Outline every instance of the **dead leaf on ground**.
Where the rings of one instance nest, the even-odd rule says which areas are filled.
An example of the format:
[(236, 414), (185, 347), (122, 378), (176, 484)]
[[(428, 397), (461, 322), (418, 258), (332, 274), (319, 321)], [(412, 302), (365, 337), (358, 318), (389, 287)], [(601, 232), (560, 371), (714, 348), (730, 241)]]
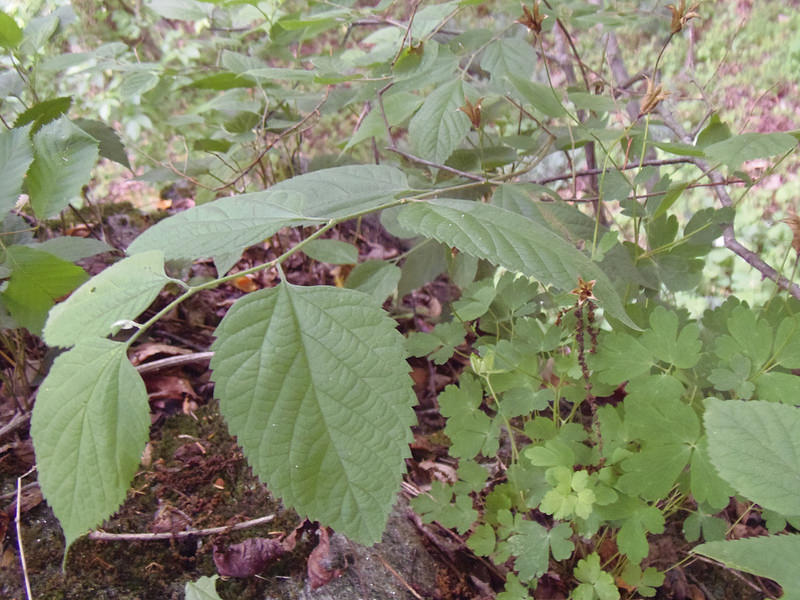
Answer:
[(197, 399), (198, 397), (191, 384), (187, 378), (175, 375), (155, 375), (147, 374), (144, 378), (148, 395), (151, 401), (160, 400), (182, 400), (187, 397)]
[(309, 556), (307, 563), (307, 571), (310, 588), (314, 590), (327, 584), (333, 579), (341, 576), (343, 570), (333, 567), (333, 559), (331, 555), (328, 528), (321, 527), (319, 530), (319, 542)]
[(191, 350), (163, 343), (145, 343), (138, 346), (130, 353), (129, 357), (133, 365), (136, 366), (142, 363), (152, 356), (161, 355), (171, 356), (189, 354)]
[(227, 549), (222, 549), (215, 545), (213, 551), (213, 559), (220, 577), (251, 577), (261, 572), (272, 562), (281, 556), (285, 551), (283, 544), (279, 540), (264, 538), (249, 538), (243, 542), (229, 546)]
[[(21, 499), (20, 512), (24, 513), (38, 506), (43, 500), (42, 492), (38, 485), (32, 487), (26, 488), (21, 491)], [(4, 509), (7, 515), (14, 515), (16, 512), (16, 494), (14, 498)]]

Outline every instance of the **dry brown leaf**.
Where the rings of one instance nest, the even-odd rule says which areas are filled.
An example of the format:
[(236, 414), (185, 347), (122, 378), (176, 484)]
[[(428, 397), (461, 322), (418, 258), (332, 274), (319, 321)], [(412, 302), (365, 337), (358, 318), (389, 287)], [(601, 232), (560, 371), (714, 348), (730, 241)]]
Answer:
[(189, 354), (191, 351), (187, 349), (163, 343), (145, 343), (138, 346), (130, 353), (129, 358), (134, 366), (141, 364), (149, 358), (155, 355), (164, 355), (171, 356)]
[(325, 585), (335, 578), (341, 576), (342, 570), (333, 567), (333, 560), (330, 550), (330, 543), (328, 529), (323, 527), (319, 529), (319, 542), (309, 556), (307, 563), (307, 571), (310, 588), (314, 590)]
[(251, 577), (261, 572), (272, 562), (278, 559), (285, 551), (283, 544), (279, 540), (264, 538), (249, 538), (243, 542), (229, 546), (227, 549), (222, 549), (215, 545), (213, 551), (213, 559), (220, 577)]
[(791, 209), (789, 216), (783, 219), (782, 222), (786, 223), (790, 227), (793, 237), (792, 242), (792, 246), (799, 255), (800, 253), (800, 217)]
[(259, 289), (258, 285), (256, 283), (251, 276), (242, 276), (237, 278), (232, 281), (232, 285), (241, 291), (247, 293), (253, 292)]

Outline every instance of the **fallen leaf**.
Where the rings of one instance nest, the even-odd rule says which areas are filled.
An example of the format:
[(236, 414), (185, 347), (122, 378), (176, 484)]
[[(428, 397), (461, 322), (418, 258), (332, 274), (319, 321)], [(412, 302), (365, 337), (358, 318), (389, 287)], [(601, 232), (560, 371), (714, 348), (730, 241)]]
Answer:
[(231, 282), (233, 286), (243, 292), (247, 293), (255, 291), (259, 289), (258, 285), (256, 284), (250, 276), (242, 276), (235, 279)]
[(321, 527), (319, 530), (319, 542), (309, 556), (307, 563), (307, 571), (310, 588), (314, 590), (325, 585), (335, 578), (340, 577), (342, 573), (341, 569), (333, 568), (333, 559), (331, 555), (328, 528)]
[(213, 559), (220, 577), (251, 577), (261, 572), (272, 562), (281, 556), (285, 551), (283, 544), (279, 540), (264, 538), (249, 538), (243, 542), (230, 546), (224, 550), (215, 545), (213, 549)]
[(145, 343), (138, 346), (130, 353), (129, 357), (133, 365), (136, 366), (142, 363), (154, 355), (164, 355), (171, 356), (189, 354), (191, 350), (163, 343)]

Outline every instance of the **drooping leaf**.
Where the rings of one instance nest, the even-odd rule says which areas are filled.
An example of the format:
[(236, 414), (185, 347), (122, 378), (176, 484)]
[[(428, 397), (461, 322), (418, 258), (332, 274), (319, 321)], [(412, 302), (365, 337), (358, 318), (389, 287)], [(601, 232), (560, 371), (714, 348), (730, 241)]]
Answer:
[(105, 337), (114, 332), (112, 327), (117, 321), (134, 319), (152, 303), (169, 279), (164, 273), (162, 252), (151, 251), (126, 258), (101, 272), (79, 288), (65, 301), (57, 305), (51, 310), (43, 332), (45, 341), (52, 346), (68, 347), (88, 338)]
[(222, 412), (257, 475), (265, 481), (272, 491), (301, 514), (329, 525), (358, 542), (373, 543), (380, 539), (399, 485), (410, 438), (413, 398), (400, 336), (391, 321), (369, 296), (355, 291), (326, 287), (303, 288), (283, 283), (277, 287), (256, 292), (239, 299), (219, 325), (211, 365)]
[(34, 160), (30, 167), (26, 181), (32, 207), (39, 218), (53, 218), (73, 200), (80, 196), (81, 188), (88, 182), (91, 171), (98, 159), (98, 142), (64, 117), (42, 127), (34, 136)]
[(46, 100), (35, 104), (20, 114), (15, 120), (14, 127), (21, 127), (32, 122), (32, 132), (38, 132), (41, 127), (46, 124), (51, 122), (65, 114), (71, 106), (72, 102), (72, 96), (65, 96)]
[(459, 109), (464, 103), (464, 91), (460, 78), (439, 85), (436, 90), (427, 97), (419, 110), (410, 121), (408, 132), (414, 150), (421, 157), (439, 164), (443, 164), (466, 136), (470, 128), (469, 118)]
[(87, 238), (64, 236), (49, 239), (41, 243), (29, 244), (27, 245), (36, 250), (40, 250), (51, 254), (66, 261), (75, 262), (84, 258), (115, 250), (114, 248), (106, 243), (94, 238)]
[(316, 239), (310, 241), (303, 246), (303, 252), (311, 258), (317, 261), (332, 264), (355, 264), (358, 260), (358, 249), (353, 245), (340, 240), (326, 239)]
[(800, 600), (800, 571), (797, 567), (800, 562), (800, 534), (757, 537), (727, 541), (708, 542), (695, 548), (691, 551), (722, 562), (728, 567), (775, 580), (784, 590), (781, 600)]
[(545, 284), (554, 285), (564, 290), (576, 288), (579, 277), (586, 281), (595, 280), (594, 294), (608, 313), (634, 329), (639, 329), (626, 314), (619, 296), (606, 276), (597, 265), (573, 246), (539, 223), (492, 205), (455, 199), (437, 199), (405, 206), (400, 213), (399, 220), (402, 226), (457, 248), (465, 253), (488, 260), (509, 270), (532, 276)]
[(86, 119), (75, 119), (73, 122), (85, 132), (97, 140), (99, 144), (98, 150), (99, 155), (115, 162), (131, 170), (131, 167), (124, 146), (116, 131), (104, 123), (96, 120)]
[(30, 132), (30, 126), (0, 131), (0, 180), (4, 182), (0, 189), (0, 219), (14, 207), (21, 191), (24, 178), (29, 166), (33, 160), (33, 151), (29, 136)]
[(345, 283), (345, 288), (354, 289), (372, 295), (374, 299), (381, 303), (396, 290), (401, 276), (400, 268), (388, 262), (377, 260), (368, 260), (356, 266), (350, 273)]
[(85, 341), (57, 358), (39, 390), (33, 412), (31, 430), (38, 466), (38, 478), (43, 494), (64, 529), (67, 547), (76, 539), (111, 515), (123, 502), (138, 467), (140, 457), (148, 438), (150, 423), (147, 395), (143, 381), (128, 360), (125, 344), (103, 339)]
[(706, 147), (703, 152), (713, 160), (724, 163), (731, 169), (737, 169), (744, 161), (773, 156), (785, 153), (796, 147), (797, 141), (794, 137), (786, 133), (778, 132), (774, 133), (747, 133), (734, 136)]
[(787, 516), (800, 516), (800, 437), (797, 433), (800, 429), (800, 408), (763, 401), (722, 401), (714, 398), (707, 400), (704, 418), (711, 461), (723, 479), (733, 486), (736, 491), (765, 507)]
[(344, 218), (381, 205), (408, 188), (407, 179), (401, 171), (388, 166), (362, 165), (335, 168), (312, 172), (280, 183), (265, 191), (219, 199), (187, 210), (163, 220), (140, 235), (128, 248), (129, 255), (158, 248), (164, 252), (166, 260), (183, 259), (193, 260), (209, 256), (213, 257), (219, 273), (224, 274), (238, 261), (244, 249), (267, 238), (283, 227), (319, 224), (333, 218)]
[(22, 246), (9, 246), (6, 250), (5, 266), (11, 270), (10, 278), (7, 286), (0, 298), (18, 325), (25, 327), (34, 334), (40, 334), (48, 312), (58, 298), (68, 293), (89, 278), (84, 270), (70, 262), (62, 260), (47, 252)]

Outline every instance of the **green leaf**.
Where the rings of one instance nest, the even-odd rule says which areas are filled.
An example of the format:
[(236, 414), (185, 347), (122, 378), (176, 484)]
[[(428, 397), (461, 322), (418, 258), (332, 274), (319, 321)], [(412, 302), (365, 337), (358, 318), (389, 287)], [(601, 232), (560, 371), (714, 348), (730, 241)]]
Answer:
[(492, 79), (513, 76), (524, 78), (529, 78), (533, 75), (534, 69), (538, 62), (532, 46), (528, 41), (520, 38), (500, 38), (490, 43), (484, 51), (481, 61), (481, 68), (490, 74)]
[(408, 133), (413, 148), (420, 157), (442, 165), (461, 142), (470, 130), (470, 119), (458, 108), (464, 105), (464, 92), (460, 78), (439, 85), (425, 100), (422, 106), (409, 123)]
[(736, 491), (765, 507), (787, 516), (800, 516), (800, 438), (797, 434), (800, 429), (800, 408), (761, 401), (723, 401), (711, 398), (707, 400), (704, 421), (708, 437), (709, 453), (712, 462), (723, 479), (732, 485)]
[(98, 159), (98, 142), (64, 117), (42, 127), (34, 136), (34, 160), (30, 167), (26, 181), (32, 206), (37, 217), (45, 219), (54, 217), (74, 199), (79, 198), (83, 185), (88, 182), (91, 172)]
[(407, 92), (403, 92), (390, 95), (384, 94), (383, 99), (384, 114), (381, 114), (380, 106), (376, 105), (362, 121), (360, 125), (343, 148), (345, 152), (355, 145), (367, 139), (374, 138), (385, 140), (387, 136), (386, 125), (384, 121), (384, 115), (389, 125), (393, 127), (405, 123), (416, 111), (424, 101), (418, 96)]
[(66, 113), (69, 109), (72, 103), (72, 96), (66, 96), (43, 101), (36, 104), (26, 110), (17, 117), (13, 127), (20, 127), (33, 122), (32, 132), (38, 132), (41, 127), (57, 119)]
[(282, 182), (265, 191), (219, 199), (176, 214), (149, 228), (129, 246), (128, 253), (133, 254), (154, 249), (163, 250), (166, 260), (194, 260), (209, 256), (213, 257), (220, 275), (226, 273), (239, 259), (244, 249), (267, 238), (283, 227), (305, 225), (316, 225), (333, 218), (345, 218), (385, 204), (408, 187), (407, 179), (402, 172), (392, 167), (373, 165), (360, 165), (334, 168), (311, 172)]
[(476, 554), (480, 556), (489, 556), (494, 552), (496, 544), (496, 538), (494, 528), (488, 524), (484, 523), (477, 526), (467, 540), (467, 546)]
[(17, 47), (22, 40), (23, 36), (22, 30), (19, 27), (14, 19), (4, 12), (0, 12), (0, 46), (10, 50), (12, 50)]
[(699, 503), (705, 503), (718, 510), (722, 510), (729, 503), (730, 497), (736, 493), (719, 475), (712, 465), (709, 455), (707, 438), (704, 434), (698, 441), (693, 452), (690, 465), (690, 489), (695, 500)]
[(669, 363), (681, 369), (688, 369), (694, 367), (700, 359), (700, 351), (702, 344), (699, 338), (699, 327), (693, 323), (686, 325), (678, 333), (678, 317), (676, 313), (670, 311), (659, 305), (650, 315), (650, 328), (641, 337), (641, 343), (651, 351), (656, 359)]
[(549, 545), (547, 535), (547, 529), (534, 521), (523, 520), (516, 527), (517, 532), (508, 539), (513, 554), (516, 556), (514, 567), (518, 573), (521, 581), (530, 582), (542, 576), (548, 570), (549, 558)]
[(632, 564), (639, 564), (649, 553), (649, 545), (647, 533), (653, 533), (658, 534), (663, 533), (665, 524), (665, 517), (658, 508), (642, 503), (636, 505), (635, 509), (627, 515), (617, 534), (617, 544), (620, 552), (626, 555)]
[(800, 398), (797, 393), (800, 380), (797, 375), (790, 373), (777, 372), (773, 371), (759, 375), (755, 382), (756, 388), (756, 395), (758, 399), (774, 402), (782, 402), (787, 404), (796, 405), (800, 404)]
[(696, 142), (697, 148), (703, 149), (711, 145), (725, 140), (731, 137), (732, 134), (728, 125), (720, 120), (719, 115), (715, 113), (711, 117), (708, 124), (698, 135)]
[(737, 135), (722, 141), (707, 146), (704, 150), (706, 156), (713, 160), (724, 163), (732, 170), (738, 168), (745, 161), (787, 153), (796, 147), (797, 141), (794, 137), (786, 133), (776, 132), (778, 133), (748, 133)]
[(514, 573), (509, 573), (506, 578), (506, 581), (504, 587), (504, 591), (497, 595), (497, 600), (530, 600), (531, 597), (527, 587), (522, 584)]
[(33, 160), (33, 148), (29, 137), (31, 126), (26, 126), (0, 132), (0, 179), (4, 182), (0, 190), (0, 217), (4, 217), (15, 205), (21, 192), (23, 181), (29, 166)]
[(466, 494), (456, 494), (454, 502), (454, 486), (447, 485), (439, 481), (432, 481), (430, 494), (421, 494), (411, 500), (411, 507), (422, 517), (423, 521), (428, 523), (436, 521), (446, 528), (454, 528), (462, 534), (469, 530), (478, 517), (478, 513), (472, 506), (472, 498)]
[(637, 338), (622, 332), (614, 332), (603, 336), (596, 354), (590, 357), (590, 366), (597, 371), (597, 376), (602, 382), (614, 385), (650, 372), (651, 368), (654, 364), (654, 358), (648, 347), (644, 346)]
[(396, 290), (401, 276), (401, 269), (389, 262), (378, 260), (368, 260), (356, 266), (350, 273), (345, 282), (345, 288), (354, 289), (372, 295), (374, 299), (381, 303)]
[(594, 293), (607, 312), (630, 327), (638, 329), (625, 312), (620, 299), (607, 277), (599, 267), (572, 245), (556, 235), (543, 225), (498, 207), (477, 202), (449, 199), (438, 199), (408, 205), (399, 214), (400, 225), (454, 247), (468, 254), (488, 260), (509, 270), (535, 277), (543, 283), (556, 286), (564, 290), (571, 290), (577, 285), (579, 277), (586, 281), (595, 280)]
[(508, 79), (524, 101), (532, 106), (548, 117), (558, 118), (567, 114), (562, 104), (554, 91), (550, 86), (528, 80), (511, 74)]
[(68, 293), (86, 280), (88, 276), (83, 269), (71, 263), (60, 259), (47, 252), (22, 246), (9, 246), (6, 250), (5, 266), (12, 270), (7, 287), (0, 297), (11, 315), (19, 325), (38, 335), (44, 325), (48, 312), (58, 298)]
[(170, 280), (164, 273), (162, 252), (151, 251), (123, 259), (92, 278), (75, 291), (69, 298), (52, 309), (44, 329), (44, 339), (51, 346), (68, 347), (87, 339), (107, 336), (114, 333), (114, 324), (121, 320), (133, 320), (151, 304), (165, 284)]
[(758, 319), (754, 311), (745, 306), (741, 305), (734, 308), (726, 322), (729, 334), (718, 336), (715, 342), (715, 352), (719, 358), (730, 361), (738, 354), (751, 358), (754, 368), (759, 368), (769, 359), (773, 342), (773, 326), (764, 319)]
[(361, 543), (369, 544), (380, 540), (409, 456), (410, 427), (415, 418), (411, 406), (415, 400), (404, 359), (402, 339), (391, 319), (365, 293), (329, 287), (303, 288), (285, 283), (253, 293), (238, 300), (217, 328), (211, 364), (220, 408), (256, 474), (266, 482), (271, 491), (304, 516), (318, 520)]
[(129, 169), (132, 169), (121, 140), (115, 130), (100, 121), (87, 119), (75, 119), (73, 122), (85, 132), (98, 141), (99, 145), (98, 150), (100, 156), (113, 161)]
[(443, 364), (452, 357), (456, 346), (464, 343), (465, 335), (464, 325), (456, 321), (437, 324), (431, 332), (411, 332), (406, 340), (406, 350), (410, 356), (426, 356), (433, 353), (429, 358), (437, 364)]
[(148, 398), (143, 381), (128, 360), (126, 344), (103, 339), (88, 340), (56, 358), (49, 374), (39, 389), (31, 422), (31, 431), (37, 460), (39, 481), (43, 494), (62, 526), (68, 547), (79, 537), (114, 513), (125, 499), (149, 435), (150, 424)]
[(215, 575), (211, 577), (201, 577), (197, 580), (192, 582), (187, 582), (185, 586), (185, 600), (221, 600), (216, 590), (216, 582), (220, 577)]
[(206, 18), (211, 8), (207, 8), (204, 4), (195, 0), (149, 0), (146, 6), (159, 15), (168, 19), (197, 21)]
[(602, 600), (619, 600), (620, 597), (618, 589), (611, 574), (603, 571), (600, 565), (600, 559), (598, 554), (593, 552), (585, 558), (580, 560), (573, 571), (574, 576), (582, 583), (574, 590), (573, 597), (577, 600), (591, 600), (596, 597)]
[(692, 552), (706, 556), (723, 563), (728, 567), (775, 580), (784, 590), (781, 600), (800, 600), (800, 571), (797, 567), (800, 562), (800, 534), (758, 537), (728, 541), (709, 542), (694, 548)]
[(663, 583), (665, 578), (665, 573), (660, 572), (652, 567), (648, 567), (644, 572), (635, 564), (628, 562), (625, 567), (622, 574), (622, 578), (629, 586), (633, 586), (640, 595), (644, 597), (652, 597), (656, 595), (656, 588), (660, 587)]
[(449, 450), (451, 455), (462, 458), (473, 458), (482, 452), (489, 457), (497, 451), (499, 427), (480, 409), (483, 396), (481, 385), (475, 377), (465, 373), (460, 379), (459, 386), (448, 385), (438, 397), (438, 401), (441, 413), (448, 419), (445, 429), (445, 433), (453, 443)]
[(84, 258), (115, 250), (113, 247), (99, 240), (92, 238), (85, 238), (65, 236), (52, 238), (41, 243), (27, 245), (36, 250), (40, 250), (51, 254), (66, 261), (74, 262)]
[(730, 359), (729, 364), (730, 368), (713, 368), (708, 377), (709, 381), (714, 385), (715, 389), (722, 391), (732, 391), (739, 397), (743, 399), (749, 399), (752, 395), (755, 389), (755, 385), (748, 380), (750, 376), (752, 365), (750, 359), (737, 353)]
[(316, 261), (331, 264), (354, 264), (358, 262), (358, 249), (352, 244), (338, 240), (330, 239), (315, 239), (306, 243), (302, 249), (305, 254)]

